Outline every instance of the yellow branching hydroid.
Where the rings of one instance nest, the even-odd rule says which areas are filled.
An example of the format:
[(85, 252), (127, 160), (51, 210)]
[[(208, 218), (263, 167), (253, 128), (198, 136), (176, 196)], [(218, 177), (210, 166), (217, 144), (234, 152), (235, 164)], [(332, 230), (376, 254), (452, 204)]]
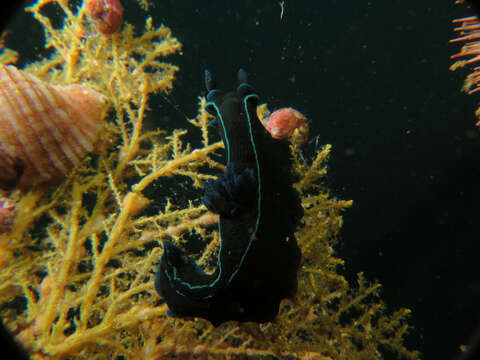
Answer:
[[(28, 9), (45, 28), (46, 45), (55, 49), (51, 57), (29, 66), (26, 70), (51, 83), (87, 83), (109, 98), (111, 109), (97, 153), (88, 157), (56, 188), (36, 187), (26, 193), (12, 192), (7, 195), (18, 205), (15, 223), (9, 232), (0, 234), (0, 310), (4, 321), (34, 359), (301, 359), (381, 359), (384, 348), (408, 359), (416, 359), (417, 353), (404, 348), (403, 338), (408, 329), (405, 318), (410, 311), (403, 309), (387, 316), (379, 296), (379, 283), (369, 284), (360, 273), (356, 284), (350, 285), (340, 273), (343, 262), (334, 256), (333, 251), (342, 222), (341, 212), (353, 203), (332, 198), (323, 183), (330, 146), (326, 146), (316, 154), (311, 164), (304, 163), (293, 148), (294, 170), (300, 178), (296, 186), (301, 195), (305, 214), (302, 227), (296, 234), (303, 256), (299, 277), (299, 289), (296, 298), (283, 301), (277, 320), (267, 324), (226, 322), (216, 328), (204, 319), (178, 319), (167, 316), (168, 308), (154, 289), (153, 275), (162, 252), (160, 244), (164, 238), (184, 247), (194, 233), (204, 245), (203, 252), (195, 255), (193, 260), (206, 269), (211, 271), (219, 242), (216, 215), (209, 213), (200, 201), (202, 183), (226, 168), (218, 160), (223, 144), (209, 141), (209, 116), (204, 109), (205, 99), (200, 98), (198, 116), (183, 125), (187, 130), (167, 129), (145, 132), (143, 126), (151, 93), (170, 90), (177, 67), (162, 61), (165, 56), (180, 51), (180, 45), (166, 26), (154, 27), (152, 18), (147, 19), (143, 35), (135, 37), (132, 26), (125, 24), (121, 33), (110, 38), (96, 33), (81, 7), (76, 9), (66, 0), (39, 0)], [(188, 202), (183, 204), (172, 194), (158, 200), (152, 188), (171, 183), (172, 178), (178, 187), (193, 190)], [(64, 14), (64, 26), (55, 29), (41, 10), (44, 5), (55, 3)], [(198, 149), (184, 140), (187, 132), (199, 134)], [(148, 10), (148, 1), (142, 0), (139, 4)]]

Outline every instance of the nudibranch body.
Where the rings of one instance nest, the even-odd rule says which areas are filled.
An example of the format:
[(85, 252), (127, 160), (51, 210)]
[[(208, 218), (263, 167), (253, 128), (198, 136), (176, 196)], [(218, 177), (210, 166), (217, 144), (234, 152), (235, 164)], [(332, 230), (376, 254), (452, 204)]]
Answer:
[(95, 21), (98, 31), (104, 35), (110, 35), (120, 31), (123, 21), (123, 7), (119, 0), (87, 0), (85, 6), (87, 15)]
[(210, 211), (220, 214), (219, 226), (220, 242), (216, 271), (212, 274), (206, 274), (194, 264), (185, 260), (180, 249), (168, 242), (163, 243), (164, 250), (155, 279), (155, 287), (167, 303), (171, 311), (178, 316), (192, 316), (206, 318), (216, 325), (229, 320), (265, 322), (273, 320), (278, 312), (280, 300), (294, 296), (297, 289), (297, 272), (301, 256), (294, 233), (304, 212), (298, 194), (292, 186), (291, 155), (288, 141), (273, 139), (262, 125), (256, 114), (258, 99), (251, 86), (246, 83), (245, 71), (239, 71), (239, 85), (236, 91), (225, 94), (217, 89), (210, 74), (206, 72), (206, 83), (208, 92), (206, 110), (217, 118), (221, 137), (226, 148), (227, 170), (216, 180), (205, 183), (204, 203)]

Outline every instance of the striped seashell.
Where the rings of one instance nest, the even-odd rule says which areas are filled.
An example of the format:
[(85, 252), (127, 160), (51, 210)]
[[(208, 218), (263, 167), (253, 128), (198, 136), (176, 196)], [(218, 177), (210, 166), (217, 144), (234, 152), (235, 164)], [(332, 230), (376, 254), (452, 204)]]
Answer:
[(80, 85), (56, 86), (45, 83), (33, 76), (17, 69), (13, 66), (0, 66), (0, 188), (5, 189), (18, 188), (24, 190), (37, 183), (55, 183), (64, 178), (81, 160), (88, 152), (92, 151), (98, 132), (101, 127), (106, 103), (104, 96), (89, 87)]
[(16, 213), (16, 203), (12, 200), (4, 197), (0, 197), (0, 234), (5, 233), (10, 231), (13, 225)]

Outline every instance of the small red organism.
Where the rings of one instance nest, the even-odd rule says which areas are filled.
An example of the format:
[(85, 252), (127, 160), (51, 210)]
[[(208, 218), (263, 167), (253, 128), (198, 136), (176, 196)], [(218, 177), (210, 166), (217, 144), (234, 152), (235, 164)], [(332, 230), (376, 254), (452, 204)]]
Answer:
[(273, 112), (262, 122), (267, 130), (274, 139), (286, 139), (296, 146), (301, 147), (307, 142), (309, 134), (309, 129), (306, 117), (298, 111), (292, 108), (282, 108)]
[(120, 32), (123, 20), (123, 7), (119, 0), (86, 0), (85, 6), (86, 12), (90, 18), (91, 18), (95, 21), (98, 31), (104, 35), (109, 35)]

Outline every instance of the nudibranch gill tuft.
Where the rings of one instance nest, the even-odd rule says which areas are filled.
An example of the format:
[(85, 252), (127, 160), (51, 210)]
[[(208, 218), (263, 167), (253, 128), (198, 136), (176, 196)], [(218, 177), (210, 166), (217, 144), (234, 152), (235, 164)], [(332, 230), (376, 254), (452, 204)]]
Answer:
[(264, 322), (273, 320), (277, 314), (281, 299), (295, 296), (297, 289), (297, 275), (301, 254), (294, 233), (303, 215), (303, 210), (298, 193), (292, 186), (291, 155), (288, 141), (273, 139), (256, 116), (258, 97), (248, 83), (245, 71), (240, 70), (238, 76), (240, 84), (236, 91), (225, 94), (218, 89), (210, 73), (206, 70), (205, 79), (208, 92), (206, 110), (217, 118), (220, 135), (226, 148), (227, 170), (215, 180), (206, 183), (203, 201), (210, 211), (220, 214), (219, 226), (220, 244), (216, 271), (209, 275), (193, 263), (186, 261), (181, 250), (166, 240), (162, 243), (164, 251), (156, 274), (155, 283), (156, 290), (164, 298), (172, 313), (182, 317), (189, 316), (206, 318), (216, 325), (229, 320)]

